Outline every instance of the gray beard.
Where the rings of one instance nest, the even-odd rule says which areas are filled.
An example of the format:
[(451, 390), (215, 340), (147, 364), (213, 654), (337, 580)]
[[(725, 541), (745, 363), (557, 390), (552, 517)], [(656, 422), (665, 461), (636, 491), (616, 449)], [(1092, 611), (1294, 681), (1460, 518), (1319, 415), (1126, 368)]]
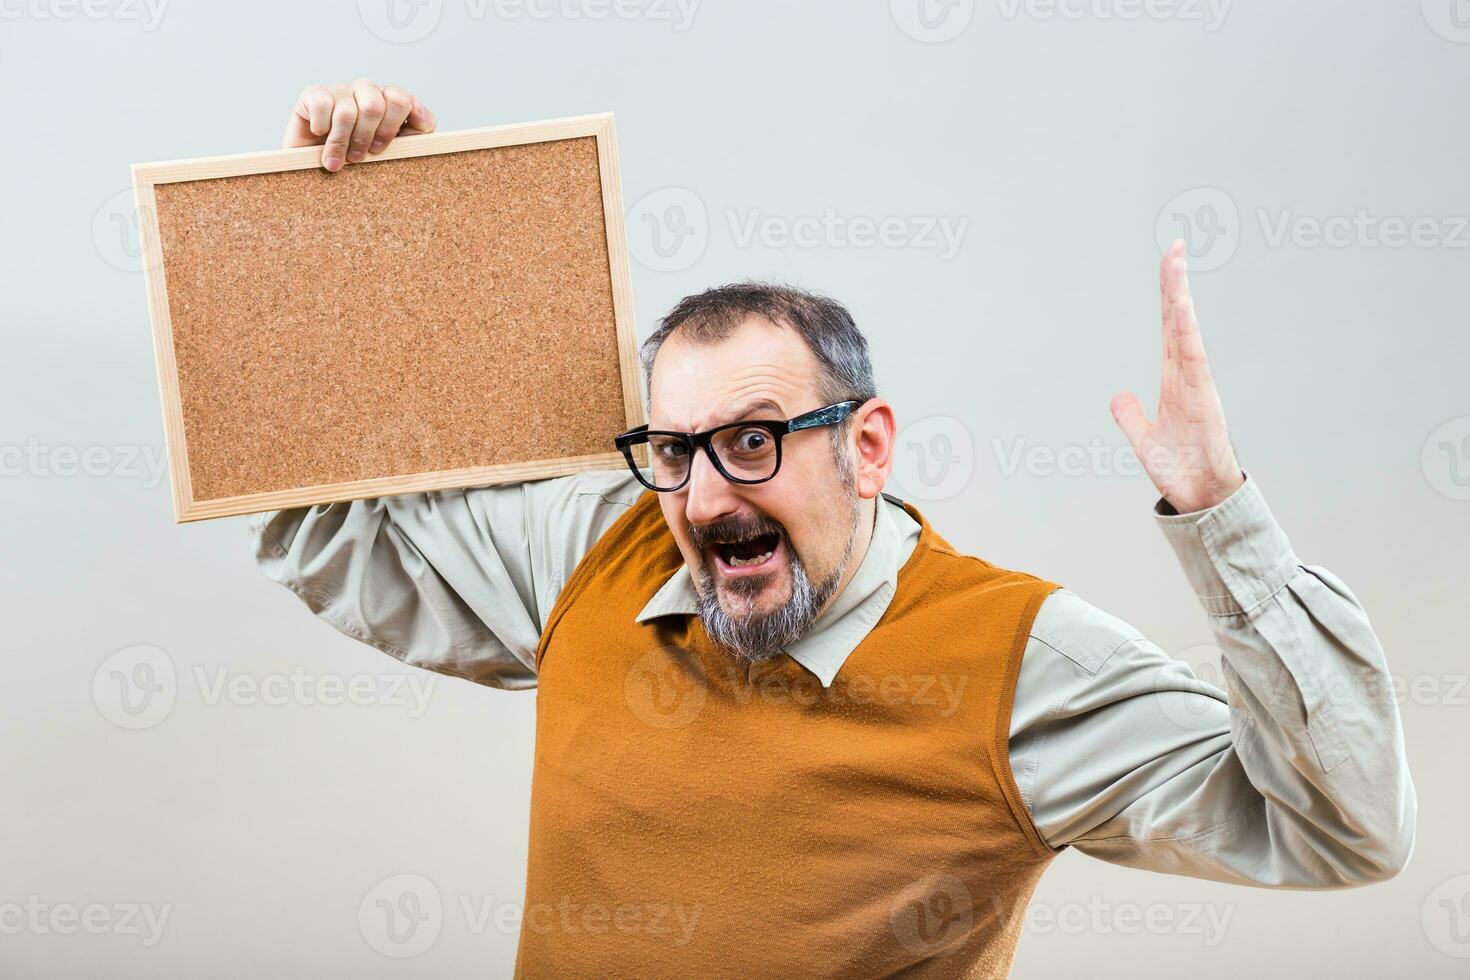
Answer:
[[(707, 567), (701, 570), (698, 598), (698, 612), (706, 633), (712, 640), (738, 658), (751, 662), (762, 662), (778, 656), (809, 629), (842, 580), (852, 553), (859, 525), (858, 495), (849, 483), (848, 501), (852, 518), (842, 557), (830, 575), (816, 586), (811, 582), (800, 559), (791, 547), (789, 537), (785, 542), (792, 581), (791, 595), (781, 607), (767, 614), (732, 617), (721, 606), (713, 578)], [(732, 579), (727, 587), (733, 595), (747, 594), (763, 585), (754, 579)]]

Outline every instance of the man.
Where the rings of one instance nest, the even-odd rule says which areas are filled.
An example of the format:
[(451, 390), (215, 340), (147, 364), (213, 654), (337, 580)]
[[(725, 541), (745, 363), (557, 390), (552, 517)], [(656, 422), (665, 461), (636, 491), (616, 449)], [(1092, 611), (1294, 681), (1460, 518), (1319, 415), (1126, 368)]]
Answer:
[[(1416, 803), (1383, 654), (1357, 598), (1325, 569), (1302, 565), (1233, 452), (1194, 316), (1180, 242), (1161, 263), (1163, 374), (1158, 416), (1150, 422), (1134, 395), (1115, 397), (1112, 412), (1160, 492), (1156, 518), (1206, 610), (1222, 651), (1229, 699), (1131, 628), (1050, 582), (956, 553), (915, 508), (882, 491), (894, 460), (895, 412), (875, 391), (866, 343), (843, 306), (817, 295), (755, 283), (718, 288), (680, 301), (642, 347), (651, 425), (617, 437), (630, 468), (515, 485), (367, 500), (267, 514), (255, 521), (260, 566), (338, 628), (408, 663), (505, 689), (539, 687), (526, 907), (517, 970), (524, 976), (1005, 976), (1035, 881), (1065, 846), (1118, 864), (1272, 888), (1335, 888), (1383, 881), (1402, 869), (1412, 849)], [(328, 171), (365, 158), (403, 131), (431, 131), (434, 117), (409, 93), (364, 82), (304, 91), (287, 132), (287, 145), (321, 144)], [(602, 909), (600, 930), (569, 923), (557, 908)]]

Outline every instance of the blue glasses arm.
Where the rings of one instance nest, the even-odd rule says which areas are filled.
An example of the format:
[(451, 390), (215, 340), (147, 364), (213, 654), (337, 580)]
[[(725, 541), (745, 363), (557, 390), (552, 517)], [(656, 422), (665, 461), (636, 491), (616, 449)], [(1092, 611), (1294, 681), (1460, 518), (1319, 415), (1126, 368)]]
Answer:
[(859, 403), (852, 400), (847, 400), (797, 417), (789, 421), (787, 427), (788, 432), (814, 427), (833, 424), (845, 418)]

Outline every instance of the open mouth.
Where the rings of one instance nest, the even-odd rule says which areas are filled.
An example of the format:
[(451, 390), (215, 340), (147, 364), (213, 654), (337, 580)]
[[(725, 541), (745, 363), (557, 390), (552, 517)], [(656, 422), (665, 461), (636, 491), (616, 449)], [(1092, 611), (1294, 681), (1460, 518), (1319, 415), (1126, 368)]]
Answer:
[(784, 537), (780, 532), (770, 532), (738, 541), (716, 542), (707, 549), (716, 559), (721, 572), (732, 575), (747, 574), (772, 566), (782, 548)]

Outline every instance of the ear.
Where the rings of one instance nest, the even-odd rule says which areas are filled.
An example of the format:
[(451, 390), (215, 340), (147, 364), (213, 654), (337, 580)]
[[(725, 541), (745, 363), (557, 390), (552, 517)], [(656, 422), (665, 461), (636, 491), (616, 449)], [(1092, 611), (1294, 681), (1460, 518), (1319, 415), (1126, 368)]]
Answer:
[(876, 497), (885, 485), (893, 464), (893, 452), (896, 439), (896, 423), (892, 406), (884, 399), (872, 398), (852, 414), (850, 432), (850, 450), (856, 454), (856, 487), (860, 496), (869, 499)]

